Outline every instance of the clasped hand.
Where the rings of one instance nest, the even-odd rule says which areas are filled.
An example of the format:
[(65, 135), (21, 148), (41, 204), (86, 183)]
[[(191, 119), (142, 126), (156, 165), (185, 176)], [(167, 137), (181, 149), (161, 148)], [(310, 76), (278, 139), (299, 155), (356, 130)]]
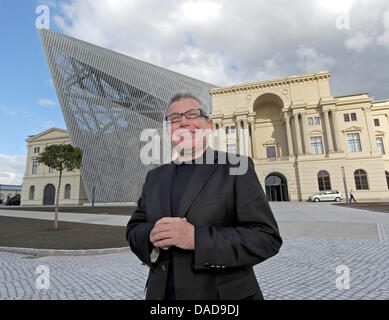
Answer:
[(174, 217), (164, 217), (156, 222), (152, 230), (151, 230), (149, 238), (155, 247), (159, 247), (162, 249), (166, 250), (173, 245), (185, 249), (190, 250), (194, 250), (194, 226), (188, 222), (186, 218)]

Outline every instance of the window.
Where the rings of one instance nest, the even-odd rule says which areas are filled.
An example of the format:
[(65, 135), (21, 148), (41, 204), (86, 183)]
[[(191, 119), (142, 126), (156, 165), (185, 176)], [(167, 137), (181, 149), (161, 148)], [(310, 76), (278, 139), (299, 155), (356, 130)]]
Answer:
[(29, 193), (29, 200), (34, 200), (35, 188), (34, 186), (30, 186)]
[(321, 136), (317, 136), (319, 137), (312, 137), (310, 138), (311, 144), (312, 154), (323, 154), (323, 149), (322, 140)]
[(274, 146), (267, 146), (266, 149), (267, 158), (276, 158), (276, 147)]
[(318, 179), (319, 190), (321, 191), (324, 190), (330, 190), (331, 188), (329, 175), (327, 171), (323, 170), (319, 172), (317, 177)]
[(320, 125), (320, 117), (309, 117), (308, 120), (308, 125), (311, 126), (316, 125)]
[(345, 122), (349, 122), (351, 117), (351, 121), (357, 121), (356, 113), (352, 113), (350, 114), (344, 114), (344, 120)]
[(385, 171), (386, 179), (388, 188), (389, 190), (389, 171)]
[(34, 153), (39, 153), (40, 151), (40, 147), (34, 147)]
[(374, 125), (376, 126), (380, 126), (379, 119), (374, 119)]
[(236, 151), (236, 144), (227, 144), (227, 152), (232, 153), (236, 153), (237, 149)]
[(234, 134), (235, 132), (235, 126), (227, 126), (225, 130), (226, 132), (226, 134)]
[(55, 170), (51, 167), (49, 167), (49, 173), (53, 173), (54, 171)]
[(358, 190), (367, 190), (368, 188), (368, 186), (367, 175), (365, 171), (361, 169), (359, 169), (354, 172), (355, 183), (357, 191)]
[(38, 168), (38, 161), (33, 161), (32, 170), (32, 174), (37, 174)]
[(70, 199), (71, 191), (71, 186), (70, 184), (66, 184), (65, 187), (65, 199)]
[(349, 151), (350, 152), (358, 152), (362, 151), (360, 142), (359, 133), (350, 133), (352, 134), (347, 134), (347, 140)]
[(385, 154), (385, 152), (383, 142), (383, 138), (381, 137), (376, 137), (376, 140), (378, 148), (380, 154)]

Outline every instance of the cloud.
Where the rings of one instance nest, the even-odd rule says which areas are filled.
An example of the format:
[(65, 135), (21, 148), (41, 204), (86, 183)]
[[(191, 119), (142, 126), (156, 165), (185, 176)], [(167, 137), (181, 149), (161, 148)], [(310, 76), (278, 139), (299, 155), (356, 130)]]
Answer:
[(317, 52), (317, 50), (311, 47), (303, 45), (300, 45), (296, 51), (298, 59), (297, 65), (301, 70), (302, 72), (307, 73), (312, 73), (325, 70), (330, 70), (335, 63), (335, 59), (330, 56), (326, 56), (323, 54)]
[(41, 98), (39, 99), (38, 100), (38, 104), (45, 107), (50, 106), (54, 106), (56, 105), (56, 101), (55, 103), (54, 101), (47, 98)]
[(43, 122), (42, 121), (42, 126), (44, 129), (45, 130), (50, 128), (55, 127), (55, 122), (52, 120), (48, 120)]
[(26, 155), (20, 155), (12, 156), (0, 153), (0, 184), (13, 184), (20, 185), (22, 182), (24, 174), (26, 162)]
[(4, 106), (0, 106), (0, 111), (2, 111), (2, 112), (7, 114), (13, 116), (17, 114), (17, 108), (11, 108)]
[(377, 42), (378, 44), (386, 47), (389, 48), (389, 8), (385, 13), (384, 11), (383, 18), (384, 31), (379, 37), (378, 35)]
[[(369, 91), (377, 98), (388, 98), (386, 83), (388, 83), (387, 50), (385, 46), (389, 43), (389, 14), (382, 15), (389, 10), (389, 2), (385, 0), (322, 0), (318, 1), (300, 0), (291, 1), (275, 0), (270, 1), (184, 0), (145, 0), (141, 1), (69, 0), (57, 2), (56, 9), (51, 10), (52, 20), (63, 33), (190, 76), (218, 85), (229, 85), (269, 79), (307, 72), (317, 72), (327, 68), (333, 72), (331, 89), (333, 95), (352, 94), (359, 91)], [(337, 19), (346, 9), (350, 16), (350, 29), (339, 30), (336, 25)], [(364, 50), (370, 46), (373, 50)]]
[(373, 39), (366, 34), (361, 32), (357, 32), (357, 33), (345, 41), (345, 45), (347, 49), (353, 50), (359, 53), (361, 52), (369, 46), (373, 41)]

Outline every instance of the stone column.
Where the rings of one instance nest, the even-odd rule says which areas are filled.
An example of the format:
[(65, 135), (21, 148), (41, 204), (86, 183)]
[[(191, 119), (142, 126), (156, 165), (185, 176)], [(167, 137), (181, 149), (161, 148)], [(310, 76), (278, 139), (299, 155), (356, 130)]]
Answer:
[(255, 128), (255, 123), (254, 119), (250, 119), (252, 120), (248, 123), (250, 123), (251, 135), (251, 141), (252, 157), (255, 158), (257, 157), (256, 145)]
[(288, 153), (289, 157), (293, 157), (294, 156), (293, 149), (292, 137), (290, 123), (290, 118), (288, 114), (286, 113), (284, 113), (284, 121), (286, 125), (286, 129), (288, 148)]
[[(371, 150), (371, 154), (378, 154), (378, 148), (374, 131), (372, 123), (371, 108), (372, 107), (363, 107), (363, 109), (365, 113), (365, 118), (367, 126)], [(362, 137), (360, 137), (360, 138), (362, 142)]]
[(307, 123), (306, 112), (302, 112), (304, 113), (301, 113), (302, 127), (303, 132), (302, 132), (304, 139), (304, 148), (305, 154), (311, 154), (310, 142), (308, 138), (309, 138), (307, 133), (308, 133), (307, 127)]
[(296, 138), (298, 152), (296, 153), (299, 155), (303, 154), (302, 153), (302, 144), (301, 140), (300, 127), (298, 117), (299, 114), (298, 113), (294, 113), (293, 115), (294, 119), (296, 134)]
[(328, 150), (329, 152), (333, 152), (334, 151), (333, 144), (331, 129), (329, 119), (328, 110), (324, 110), (323, 112), (325, 121), (325, 125), (326, 135), (328, 146)]
[(236, 120), (236, 147), (237, 153), (241, 153), (241, 131), (240, 120)]
[(224, 151), (225, 149), (225, 137), (224, 128), (222, 123), (218, 123), (218, 146), (219, 150)]
[(344, 152), (342, 142), (341, 140), (342, 134), (339, 128), (338, 121), (338, 113), (333, 109), (331, 109), (332, 119), (333, 124), (334, 128), (335, 137), (336, 149), (337, 152)]
[(243, 140), (242, 138), (243, 146), (243, 154), (247, 156), (249, 155), (249, 143), (248, 126), (247, 119), (246, 119), (244, 120), (243, 121)]
[(249, 150), (250, 148), (250, 156), (253, 158), (257, 156), (256, 152), (255, 139), (255, 132), (254, 123), (254, 119), (250, 118), (247, 119), (248, 124), (250, 127), (251, 135), (251, 139), (249, 143), (250, 143)]

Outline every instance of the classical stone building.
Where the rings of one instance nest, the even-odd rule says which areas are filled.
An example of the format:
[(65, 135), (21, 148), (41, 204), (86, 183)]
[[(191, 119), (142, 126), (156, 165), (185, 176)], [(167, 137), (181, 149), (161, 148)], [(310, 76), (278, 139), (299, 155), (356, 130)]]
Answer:
[[(40, 154), (46, 146), (54, 144), (70, 144), (69, 133), (65, 130), (56, 128), (52, 128), (38, 134), (31, 136), (26, 139), (27, 145), (26, 167), (22, 185), (21, 205), (54, 205), (55, 201), (56, 189), (58, 185), (59, 177), (59, 172), (37, 162), (34, 158)], [(88, 201), (80, 174), (80, 170), (68, 171), (64, 170), (62, 175), (59, 199), (60, 205), (78, 205)]]
[(376, 101), (366, 93), (335, 97), (331, 95), (329, 83), (330, 73), (324, 71), (312, 74), (299, 75), (278, 79), (211, 89), (213, 111), (212, 116), (214, 123), (213, 144), (216, 148), (248, 155), (253, 158), (258, 176), (266, 192), (268, 199), (275, 201), (306, 201), (309, 196), (321, 190), (341, 190), (344, 194), (344, 187), (342, 175), (342, 166), (344, 170), (348, 189), (353, 189), (356, 199), (389, 199), (389, 101)]

